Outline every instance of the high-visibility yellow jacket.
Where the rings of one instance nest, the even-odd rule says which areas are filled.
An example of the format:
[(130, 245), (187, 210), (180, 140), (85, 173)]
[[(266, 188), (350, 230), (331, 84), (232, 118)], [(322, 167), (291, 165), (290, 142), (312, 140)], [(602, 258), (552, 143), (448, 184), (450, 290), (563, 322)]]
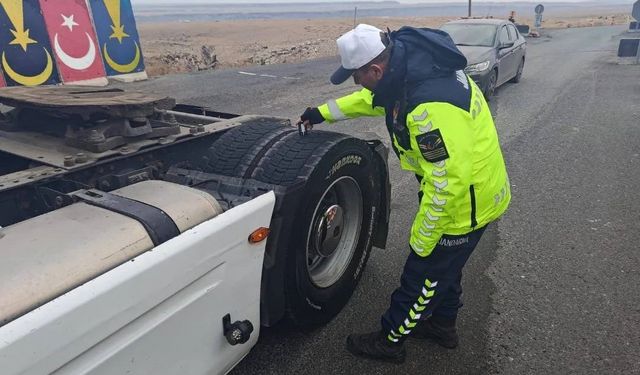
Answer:
[(473, 81), (460, 70), (452, 77), (432, 79), (429, 84), (420, 88), (421, 94), (410, 95), (403, 115), (402, 105), (387, 109), (374, 105), (372, 92), (365, 89), (327, 103), (318, 108), (326, 121), (332, 122), (363, 116), (386, 116), (388, 129), (402, 168), (420, 176), (422, 196), (419, 209), (412, 226), (410, 244), (413, 250), (420, 256), (429, 256), (443, 234), (462, 235), (483, 227), (499, 217), (506, 211), (511, 198), (510, 187), (496, 129), (489, 108), (481, 91)]

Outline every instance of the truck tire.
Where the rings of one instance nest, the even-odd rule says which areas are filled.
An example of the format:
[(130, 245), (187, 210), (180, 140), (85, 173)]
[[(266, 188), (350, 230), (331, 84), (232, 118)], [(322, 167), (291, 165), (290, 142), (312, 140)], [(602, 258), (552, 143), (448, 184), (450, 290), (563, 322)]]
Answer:
[(259, 119), (254, 122), (239, 126), (228, 131), (212, 144), (205, 155), (204, 171), (227, 176), (248, 178), (261, 158), (271, 145), (285, 135), (296, 130), (291, 127), (285, 126), (281, 123), (271, 119)]
[(381, 183), (372, 151), (364, 141), (336, 133), (315, 131), (301, 138), (297, 133), (287, 135), (275, 144), (265, 155), (255, 170), (252, 177), (263, 182), (285, 186), (301, 185), (301, 196), (292, 212), (295, 212), (292, 226), (286, 239), (285, 294), (288, 315), (295, 324), (303, 326), (325, 324), (340, 312), (349, 299), (357, 285), (372, 248), (372, 236), (376, 227), (381, 195)]

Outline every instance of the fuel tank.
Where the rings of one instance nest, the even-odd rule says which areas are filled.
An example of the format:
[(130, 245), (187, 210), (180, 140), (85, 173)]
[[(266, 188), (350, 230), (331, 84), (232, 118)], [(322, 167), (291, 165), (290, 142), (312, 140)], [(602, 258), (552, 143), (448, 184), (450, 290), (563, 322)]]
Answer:
[(143, 223), (133, 214), (127, 215), (126, 202), (139, 203), (168, 217), (175, 225), (177, 235), (222, 213), (222, 209), (216, 200), (205, 192), (181, 185), (160, 181), (145, 181), (111, 192), (112, 196), (124, 198), (125, 206), (119, 211), (85, 202), (76, 203), (34, 218), (0, 229), (0, 326), (20, 316), (127, 261), (133, 261), (136, 256), (154, 248), (154, 242), (149, 232), (153, 223)]

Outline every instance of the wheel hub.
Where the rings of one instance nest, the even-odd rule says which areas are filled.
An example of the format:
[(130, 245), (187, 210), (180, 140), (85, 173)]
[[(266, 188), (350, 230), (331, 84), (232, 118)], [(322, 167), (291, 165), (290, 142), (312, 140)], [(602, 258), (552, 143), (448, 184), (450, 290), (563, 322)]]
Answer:
[(352, 176), (342, 176), (326, 188), (316, 206), (308, 229), (306, 254), (307, 258), (307, 269), (310, 279), (314, 285), (320, 288), (328, 288), (335, 284), (343, 275), (347, 269), (357, 248), (363, 217), (363, 195), (357, 182)]
[(329, 257), (334, 254), (337, 249), (339, 243), (342, 236), (343, 230), (344, 212), (341, 206), (337, 205), (333, 205), (327, 209), (321, 218), (316, 229), (315, 238), (315, 245), (317, 253), (322, 257)]

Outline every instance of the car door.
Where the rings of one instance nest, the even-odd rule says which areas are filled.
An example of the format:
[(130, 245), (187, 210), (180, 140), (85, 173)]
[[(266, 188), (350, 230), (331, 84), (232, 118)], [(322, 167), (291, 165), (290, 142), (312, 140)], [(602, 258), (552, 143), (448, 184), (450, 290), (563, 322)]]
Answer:
[(513, 73), (514, 76), (517, 72), (517, 69), (525, 54), (526, 43), (524, 39), (520, 34), (514, 25), (508, 25), (508, 28), (515, 44), (513, 48), (515, 57), (514, 59), (516, 63), (514, 68), (516, 69)]
[(509, 32), (507, 25), (500, 26), (500, 29), (498, 35), (498, 64), (499, 68), (498, 85), (500, 85), (512, 78), (515, 74), (518, 62), (514, 53), (515, 49), (515, 43), (510, 39), (512, 38)]

